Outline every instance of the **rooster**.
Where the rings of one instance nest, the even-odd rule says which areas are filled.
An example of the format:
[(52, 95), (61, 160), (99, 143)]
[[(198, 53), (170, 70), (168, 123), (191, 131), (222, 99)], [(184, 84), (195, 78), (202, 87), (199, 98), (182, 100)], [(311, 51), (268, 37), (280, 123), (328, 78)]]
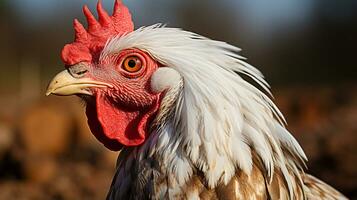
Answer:
[[(307, 159), (301, 147), (285, 127), (285, 121), (282, 114), (269, 97), (269, 85), (258, 70), (245, 62), (237, 53), (240, 49), (224, 42), (212, 40), (197, 34), (176, 28), (169, 28), (158, 24), (134, 30), (129, 10), (121, 1), (115, 0), (113, 14), (109, 15), (103, 8), (100, 1), (97, 5), (98, 21), (93, 15), (86, 5), (83, 9), (89, 28), (84, 27), (78, 20), (74, 20), (75, 39), (73, 43), (65, 45), (61, 54), (66, 69), (55, 76), (48, 86), (47, 94), (64, 95), (77, 95), (85, 101), (88, 124), (94, 136), (110, 150), (120, 151), (116, 171), (107, 199), (286, 199), (347, 199), (342, 194), (313, 176), (304, 173), (305, 163)], [(241, 78), (241, 74), (248, 76), (260, 86), (261, 90)]]

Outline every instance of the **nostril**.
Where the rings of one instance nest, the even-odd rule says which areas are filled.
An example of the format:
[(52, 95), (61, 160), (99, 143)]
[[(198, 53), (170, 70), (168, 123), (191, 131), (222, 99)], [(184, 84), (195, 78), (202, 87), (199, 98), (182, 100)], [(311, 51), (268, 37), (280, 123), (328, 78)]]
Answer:
[(74, 65), (69, 67), (68, 70), (71, 75), (76, 78), (80, 78), (84, 76), (88, 71), (87, 65), (86, 67), (85, 65), (80, 63), (81, 64)]
[(89, 70), (76, 70), (71, 73), (73, 77), (78, 78), (80, 78), (84, 76), (88, 71)]
[(82, 75), (88, 72), (88, 70), (85, 70), (81, 71), (75, 73), (78, 75)]

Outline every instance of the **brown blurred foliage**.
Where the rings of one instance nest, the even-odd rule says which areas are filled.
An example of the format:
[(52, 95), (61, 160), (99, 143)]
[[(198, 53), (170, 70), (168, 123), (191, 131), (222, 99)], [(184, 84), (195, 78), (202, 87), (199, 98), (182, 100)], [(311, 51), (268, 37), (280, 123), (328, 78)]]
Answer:
[(276, 98), (278, 104), (287, 118), (288, 122), (288, 128), (298, 140), (302, 146), (309, 159), (308, 166), (308, 172), (320, 178), (340, 190), (353, 199), (357, 197), (357, 166), (356, 168), (357, 158), (357, 93), (353, 92), (357, 90), (357, 85), (346, 85), (332, 88), (322, 87), (298, 88), (281, 89)]

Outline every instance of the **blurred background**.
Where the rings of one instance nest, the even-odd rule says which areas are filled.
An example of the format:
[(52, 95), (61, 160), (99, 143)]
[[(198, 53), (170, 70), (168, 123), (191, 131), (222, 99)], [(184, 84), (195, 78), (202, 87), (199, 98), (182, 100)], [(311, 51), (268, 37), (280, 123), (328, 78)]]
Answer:
[[(217, 40), (222, 40), (242, 48), (241, 55), (248, 57), (248, 62), (262, 71), (272, 86), (276, 101), (288, 120), (288, 127), (303, 146), (309, 158), (308, 171), (337, 188), (352, 199), (357, 199), (357, 59), (356, 53), (357, 39), (357, 1), (351, 0), (277, 0), (273, 1), (257, 0), (210, 0), (202, 1), (180, 0), (123, 0), (131, 10), (136, 28), (160, 22), (172, 27), (180, 27)], [(59, 55), (63, 44), (73, 41), (72, 19), (76, 18), (85, 23), (81, 10), (82, 4), (88, 4), (94, 11), (96, 0), (0, 0), (0, 106), (0, 199), (104, 199), (112, 178), (117, 154), (104, 149), (88, 130), (83, 107), (76, 97), (45, 97), (44, 93), (49, 80), (63, 68)], [(107, 10), (112, 10), (113, 0), (102, 0)]]

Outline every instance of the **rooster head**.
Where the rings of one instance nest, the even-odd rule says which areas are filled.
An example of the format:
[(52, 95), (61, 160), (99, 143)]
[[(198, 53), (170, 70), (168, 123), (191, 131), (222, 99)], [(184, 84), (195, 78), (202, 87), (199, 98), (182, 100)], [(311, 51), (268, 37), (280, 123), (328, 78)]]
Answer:
[(156, 61), (147, 53), (141, 50), (134, 48), (123, 49), (123, 50), (103, 56), (103, 50), (109, 40), (115, 37), (120, 37), (133, 31), (133, 24), (129, 10), (123, 5), (121, 1), (116, 0), (112, 17), (102, 7), (100, 0), (97, 5), (99, 20), (93, 16), (87, 6), (83, 6), (83, 12), (87, 20), (88, 26), (87, 30), (76, 18), (74, 21), (75, 39), (73, 43), (65, 45), (62, 51), (61, 57), (67, 69), (56, 75), (49, 85), (47, 95), (51, 94), (62, 95), (77, 95), (83, 98), (86, 103), (86, 112), (89, 126), (95, 137), (111, 150), (119, 150), (123, 146), (136, 146), (142, 144), (148, 136), (149, 123), (154, 119), (159, 107), (161, 94), (165, 89), (161, 87), (161, 91), (152, 89), (151, 84), (151, 79), (153, 75), (158, 69), (160, 64)]

